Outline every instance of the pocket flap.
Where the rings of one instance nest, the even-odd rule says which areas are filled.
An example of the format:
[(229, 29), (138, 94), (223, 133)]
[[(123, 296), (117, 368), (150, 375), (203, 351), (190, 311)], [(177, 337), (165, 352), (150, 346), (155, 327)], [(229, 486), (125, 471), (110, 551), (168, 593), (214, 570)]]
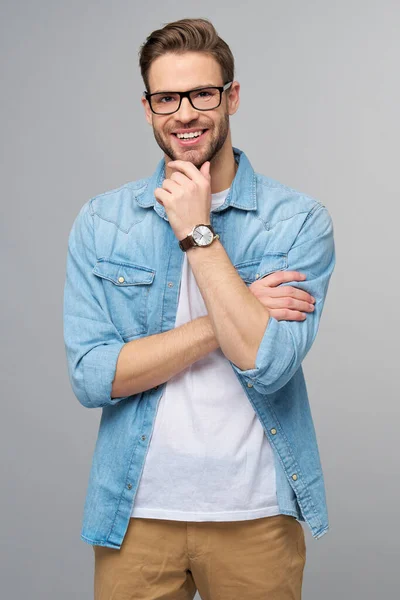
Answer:
[(109, 280), (119, 286), (123, 286), (149, 284), (153, 282), (155, 274), (155, 270), (139, 265), (132, 263), (119, 262), (108, 259), (99, 259), (93, 269), (93, 273), (98, 276)]
[(260, 258), (247, 261), (234, 265), (240, 276), (246, 283), (251, 283), (271, 273), (279, 270), (283, 270), (287, 268), (287, 254), (278, 252), (268, 252)]

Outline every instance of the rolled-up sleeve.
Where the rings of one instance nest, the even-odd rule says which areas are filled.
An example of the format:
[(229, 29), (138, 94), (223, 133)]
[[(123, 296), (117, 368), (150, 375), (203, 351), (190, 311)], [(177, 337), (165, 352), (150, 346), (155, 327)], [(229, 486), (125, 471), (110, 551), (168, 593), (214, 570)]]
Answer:
[(300, 366), (316, 337), (330, 279), (336, 262), (333, 223), (328, 210), (322, 204), (317, 204), (308, 214), (288, 253), (288, 265), (286, 270), (303, 272), (308, 277), (303, 281), (292, 281), (281, 284), (303, 289), (315, 297), (315, 311), (308, 313), (304, 321), (279, 321), (270, 316), (256, 356), (254, 369), (242, 370), (232, 363), (233, 369), (248, 380), (259, 393), (273, 393), (282, 387), (289, 381)]
[(124, 342), (111, 319), (104, 294), (101, 280), (91, 272), (97, 260), (95, 251), (93, 217), (91, 210), (91, 201), (87, 201), (81, 208), (72, 226), (68, 240), (63, 316), (64, 338), (69, 378), (74, 394), (82, 405), (88, 408), (102, 407), (115, 404), (128, 397), (111, 398), (112, 383), (114, 379), (118, 357)]

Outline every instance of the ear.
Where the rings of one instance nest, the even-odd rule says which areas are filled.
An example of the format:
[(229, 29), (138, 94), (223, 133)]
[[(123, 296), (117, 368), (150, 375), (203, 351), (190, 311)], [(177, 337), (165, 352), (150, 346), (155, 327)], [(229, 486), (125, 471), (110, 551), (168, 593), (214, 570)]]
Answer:
[(240, 101), (240, 83), (234, 80), (232, 84), (227, 92), (227, 102), (228, 114), (231, 115), (235, 114), (239, 107)]
[(143, 105), (145, 112), (145, 116), (148, 123), (148, 124), (152, 125), (153, 123), (153, 114), (151, 110), (148, 102), (144, 96), (142, 96), (141, 101)]

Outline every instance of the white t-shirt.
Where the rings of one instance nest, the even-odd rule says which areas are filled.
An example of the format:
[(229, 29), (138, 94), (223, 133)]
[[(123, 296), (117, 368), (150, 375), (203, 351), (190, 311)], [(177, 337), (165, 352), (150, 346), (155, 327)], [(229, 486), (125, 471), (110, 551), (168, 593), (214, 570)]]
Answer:
[[(274, 458), (271, 446), (249, 400), (226, 357), (219, 347), (169, 380), (160, 399), (151, 438), (131, 516), (184, 521), (229, 521), (253, 519), (279, 514), (276, 490)], [(175, 328), (208, 313), (185, 253)], [(229, 189), (212, 195), (212, 208), (223, 204)]]

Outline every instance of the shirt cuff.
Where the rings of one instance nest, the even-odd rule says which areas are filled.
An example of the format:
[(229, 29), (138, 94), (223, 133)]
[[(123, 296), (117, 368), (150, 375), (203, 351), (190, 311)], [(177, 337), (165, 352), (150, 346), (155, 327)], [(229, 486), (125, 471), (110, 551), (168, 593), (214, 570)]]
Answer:
[(234, 370), (241, 376), (247, 379), (256, 389), (262, 393), (273, 393), (282, 387), (290, 378), (293, 374), (292, 367), (296, 359), (295, 344), (287, 322), (278, 320), (270, 316), (263, 336), (258, 349), (255, 362), (255, 368), (251, 369), (243, 370), (231, 363)]
[(117, 343), (100, 345), (94, 348), (82, 359), (83, 367), (83, 375), (85, 391), (89, 401), (93, 407), (100, 407), (117, 404), (120, 401), (130, 397), (129, 395), (123, 397), (111, 398), (112, 383), (115, 376), (117, 362), (120, 351), (125, 344), (123, 341)]

